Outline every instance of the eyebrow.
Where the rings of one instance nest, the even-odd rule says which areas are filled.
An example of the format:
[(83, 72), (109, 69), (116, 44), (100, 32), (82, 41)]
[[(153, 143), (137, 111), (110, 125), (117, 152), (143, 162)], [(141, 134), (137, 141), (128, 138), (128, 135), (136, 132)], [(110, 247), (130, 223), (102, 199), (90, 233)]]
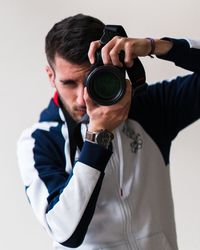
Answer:
[(75, 80), (71, 79), (67, 79), (63, 80), (60, 80), (61, 83), (66, 84), (71, 84), (77, 82)]

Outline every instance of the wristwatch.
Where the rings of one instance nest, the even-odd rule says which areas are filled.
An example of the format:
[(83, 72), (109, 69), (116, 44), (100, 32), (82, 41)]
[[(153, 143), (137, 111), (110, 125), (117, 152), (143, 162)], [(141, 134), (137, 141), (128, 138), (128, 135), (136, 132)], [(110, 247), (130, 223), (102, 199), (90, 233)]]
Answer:
[(97, 132), (94, 132), (86, 131), (86, 135), (85, 139), (90, 142), (95, 143), (102, 146), (107, 149), (108, 149), (109, 146), (114, 137), (113, 133), (107, 130), (103, 130), (103, 129)]

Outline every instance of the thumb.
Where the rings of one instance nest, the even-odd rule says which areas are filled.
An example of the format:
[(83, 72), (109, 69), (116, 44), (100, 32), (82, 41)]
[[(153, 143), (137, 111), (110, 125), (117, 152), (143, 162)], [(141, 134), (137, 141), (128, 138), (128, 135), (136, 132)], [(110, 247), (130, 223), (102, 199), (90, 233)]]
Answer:
[(87, 109), (87, 113), (88, 112), (93, 109), (98, 105), (94, 103), (94, 102), (89, 95), (87, 89), (87, 87), (84, 88), (84, 93), (83, 97), (85, 101)]

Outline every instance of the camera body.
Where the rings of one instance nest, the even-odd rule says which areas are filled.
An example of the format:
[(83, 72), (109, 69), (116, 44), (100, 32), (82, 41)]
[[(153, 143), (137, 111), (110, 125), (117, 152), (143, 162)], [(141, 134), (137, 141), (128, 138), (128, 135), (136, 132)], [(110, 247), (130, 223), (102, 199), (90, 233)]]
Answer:
[[(142, 64), (138, 58), (134, 58), (134, 65), (130, 68), (122, 67), (118, 67), (111, 65), (104, 65), (102, 60), (101, 53), (101, 48), (115, 36), (120, 36), (127, 37), (126, 33), (122, 26), (116, 25), (105, 25), (104, 32), (100, 40), (101, 46), (100, 48), (96, 50), (95, 57), (95, 63), (92, 67), (85, 80), (85, 85), (87, 88), (88, 93), (95, 103), (106, 106), (112, 105), (118, 102), (124, 95), (126, 91), (126, 71), (132, 83), (134, 91), (144, 89), (147, 85), (146, 83), (145, 72)], [(124, 66), (124, 51), (119, 52), (119, 59)]]

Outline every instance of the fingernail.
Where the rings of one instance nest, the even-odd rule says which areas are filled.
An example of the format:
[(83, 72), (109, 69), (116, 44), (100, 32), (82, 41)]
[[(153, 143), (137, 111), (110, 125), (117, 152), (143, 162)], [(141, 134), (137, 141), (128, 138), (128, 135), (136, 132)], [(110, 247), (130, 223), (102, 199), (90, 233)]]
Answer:
[(92, 57), (90, 58), (89, 59), (91, 64), (94, 64), (94, 58)]

